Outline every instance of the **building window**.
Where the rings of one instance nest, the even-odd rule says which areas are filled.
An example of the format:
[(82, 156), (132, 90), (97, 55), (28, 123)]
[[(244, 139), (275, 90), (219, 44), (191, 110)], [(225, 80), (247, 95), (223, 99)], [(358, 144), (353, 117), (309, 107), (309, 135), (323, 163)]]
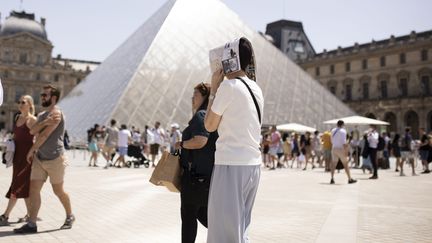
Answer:
[(304, 43), (301, 41), (293, 41), (292, 45), (293, 47), (294, 52), (299, 53), (303, 53), (305, 52)]
[(400, 88), (402, 97), (407, 97), (408, 95), (408, 89), (407, 80), (406, 78), (402, 78), (401, 80), (400, 78)]
[(11, 62), (11, 55), (10, 51), (5, 51), (4, 54), (4, 61), (7, 63)]
[(330, 86), (330, 92), (335, 95), (336, 95), (336, 87), (334, 86)]
[(348, 101), (352, 100), (352, 86), (351, 84), (347, 84), (345, 87), (345, 100)]
[(363, 83), (363, 99), (369, 99), (369, 83)]
[(39, 53), (36, 58), (36, 63), (38, 66), (42, 66), (43, 64), (43, 59), (41, 55)]
[(25, 53), (21, 53), (20, 56), (20, 60), (19, 58), (20, 62), (21, 63), (27, 63), (27, 54)]
[(334, 74), (334, 65), (332, 65), (334, 64), (330, 65), (330, 74)]
[(384, 80), (380, 82), (381, 86), (381, 96), (382, 98), (386, 98), (388, 97), (387, 86), (387, 81)]
[(421, 81), (423, 88), (424, 95), (429, 95), (431, 94), (430, 89), (430, 77), (428, 76), (422, 76), (421, 79)]
[(368, 68), (368, 63), (367, 59), (363, 59), (365, 60), (362, 60), (362, 69), (365, 70)]
[(348, 62), (345, 64), (345, 68), (346, 72), (350, 72), (351, 71), (351, 67), (350, 62)]
[(54, 81), (57, 82), (59, 81), (59, 74), (55, 74), (54, 77)]
[(36, 74), (36, 79), (37, 81), (41, 80), (41, 74), (39, 73)]
[(320, 75), (320, 67), (316, 67), (315, 70), (315, 75), (318, 76)]
[(421, 53), (421, 61), (427, 61), (428, 59), (428, 50), (422, 50)]
[(401, 53), (399, 57), (400, 59), (400, 64), (405, 64), (406, 62), (406, 57), (405, 53)]
[(386, 57), (384, 56), (380, 58), (380, 66), (382, 67), (386, 66)]
[(4, 78), (8, 78), (9, 76), (9, 72), (10, 71), (6, 70), (4, 72)]

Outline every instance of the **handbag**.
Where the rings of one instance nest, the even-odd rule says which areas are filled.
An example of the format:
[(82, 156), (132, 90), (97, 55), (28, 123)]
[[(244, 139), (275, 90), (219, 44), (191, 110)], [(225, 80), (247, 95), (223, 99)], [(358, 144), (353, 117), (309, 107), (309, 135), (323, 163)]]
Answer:
[(169, 191), (174, 192), (180, 192), (181, 188), (181, 175), (182, 169), (180, 165), (178, 152), (172, 154), (166, 151), (164, 151), (161, 158), (157, 164), (153, 172), (149, 181), (157, 186), (165, 186)]

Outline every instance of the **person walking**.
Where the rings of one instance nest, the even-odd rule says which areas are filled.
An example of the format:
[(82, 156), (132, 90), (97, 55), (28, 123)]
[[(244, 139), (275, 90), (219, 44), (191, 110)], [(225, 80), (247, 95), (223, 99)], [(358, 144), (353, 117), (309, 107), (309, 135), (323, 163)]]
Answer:
[(334, 174), (336, 166), (339, 160), (340, 160), (343, 165), (347, 175), (349, 184), (356, 183), (357, 181), (351, 177), (350, 170), (348, 164), (348, 149), (349, 143), (348, 145), (346, 140), (347, 136), (347, 131), (343, 128), (344, 122), (340, 119), (337, 123), (337, 127), (332, 129), (331, 133), (332, 153), (331, 177), (330, 184), (335, 184), (334, 178)]
[(117, 145), (118, 138), (118, 134), (119, 130), (116, 126), (117, 121), (113, 119), (110, 122), (110, 126), (105, 129), (106, 130), (105, 143), (103, 148), (103, 152), (102, 154), (106, 161), (106, 165), (105, 165), (104, 169), (108, 169), (112, 164), (112, 155), (115, 153)]
[(207, 214), (208, 199), (211, 175), (213, 170), (214, 162), (214, 155), (216, 148), (217, 131), (210, 133), (204, 128), (204, 120), (208, 103), (208, 98), (210, 94), (210, 84), (204, 83), (199, 83), (194, 89), (192, 102), (193, 116), (184, 130), (182, 136), (183, 140), (174, 144), (174, 150), (181, 149), (180, 162), (183, 169), (183, 173), (181, 179), (181, 190), (180, 194), (181, 204), (182, 234), (182, 243), (191, 243), (195, 242), (197, 231), (197, 219), (205, 228), (208, 225)]
[(377, 157), (379, 138), (379, 134), (376, 130), (376, 126), (374, 125), (370, 125), (370, 128), (367, 137), (369, 148), (369, 154), (370, 158), (373, 168), (373, 175), (368, 179), (378, 179), (378, 164)]
[(13, 130), (14, 135), (13, 139), (15, 146), (15, 150), (13, 158), (13, 172), (11, 185), (5, 197), (9, 199), (5, 212), (0, 217), (0, 226), (4, 226), (9, 225), (9, 221), (8, 221), (10, 214), (19, 198), (24, 198), (27, 213), (24, 217), (19, 219), (18, 222), (25, 222), (28, 220), (30, 213), (30, 206), (29, 192), (30, 186), (31, 164), (26, 162), (26, 156), (33, 144), (33, 135), (30, 134), (30, 129), (36, 122), (36, 118), (34, 115), (35, 110), (32, 96), (24, 95), (18, 100), (18, 105), (20, 113), (15, 120), (15, 124)]
[(31, 205), (30, 212), (30, 217), (27, 223), (20, 228), (13, 229), (15, 233), (37, 233), (36, 219), (41, 205), (41, 199), (40, 192), (48, 176), (55, 195), (57, 196), (65, 210), (66, 216), (66, 220), (60, 229), (71, 229), (76, 217), (72, 213), (72, 209), (69, 196), (64, 190), (64, 181), (65, 169), (67, 165), (67, 160), (64, 154), (64, 149), (63, 138), (65, 127), (65, 120), (62, 112), (58, 106), (56, 105), (60, 98), (60, 91), (52, 85), (48, 85), (43, 88), (41, 95), (42, 105), (46, 110), (38, 115), (37, 121), (30, 130), (30, 134), (37, 135), (34, 143), (27, 154), (26, 159), (28, 163), (32, 163), (30, 190), (30, 201)]
[(224, 76), (222, 69), (213, 73), (211, 92), (205, 120), (205, 128), (210, 132), (218, 130), (219, 137), (216, 143), (215, 164), (212, 176), (209, 198), (208, 213), (208, 230), (207, 243), (223, 243), (248, 242), (248, 234), (254, 202), (259, 183), (260, 175), (261, 154), (260, 149), (261, 117), (263, 113), (264, 99), (261, 89), (256, 82), (245, 76), (249, 65), (252, 61), (252, 45), (242, 37), (239, 41), (239, 55), (241, 71), (226, 74), (227, 80), (223, 80)]

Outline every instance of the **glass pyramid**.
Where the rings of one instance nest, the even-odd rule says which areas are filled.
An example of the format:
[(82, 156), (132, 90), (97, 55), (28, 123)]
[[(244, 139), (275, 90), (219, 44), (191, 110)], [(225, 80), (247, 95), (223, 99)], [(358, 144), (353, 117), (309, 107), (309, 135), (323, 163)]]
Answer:
[(265, 102), (263, 124), (277, 124), (295, 122), (319, 128), (325, 127), (322, 121), (355, 114), (346, 106), (258, 33), (247, 26), (238, 16), (219, 0), (169, 0), (148, 20), (118, 48), (93, 72), (61, 101), (60, 105), (66, 116), (66, 124), (69, 135), (76, 140), (85, 138), (85, 131), (96, 123), (107, 124), (112, 117), (122, 124), (134, 125), (142, 130), (146, 124), (151, 126), (158, 120), (165, 127), (174, 122), (179, 123), (182, 129), (186, 126), (192, 115), (191, 100), (194, 86), (200, 82), (210, 82), (211, 75), (208, 58), (209, 50), (222, 45), (236, 38), (244, 36), (251, 41), (255, 52), (257, 81), (263, 91)]

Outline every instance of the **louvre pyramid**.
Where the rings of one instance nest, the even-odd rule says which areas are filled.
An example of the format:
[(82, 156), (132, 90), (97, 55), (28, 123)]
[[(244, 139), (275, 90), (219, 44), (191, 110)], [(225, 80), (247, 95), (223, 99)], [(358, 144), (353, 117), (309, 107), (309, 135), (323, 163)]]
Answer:
[(142, 128), (147, 124), (152, 125), (158, 120), (166, 127), (173, 122), (178, 122), (183, 129), (191, 117), (191, 99), (194, 85), (202, 81), (210, 81), (211, 74), (209, 68), (208, 51), (238, 37), (244, 36), (251, 41), (255, 51), (257, 81), (263, 91), (265, 102), (263, 124), (277, 124), (291, 122), (322, 128), (322, 121), (353, 114), (353, 112), (258, 33), (247, 26), (239, 17), (224, 4), (218, 0), (169, 0), (82, 82), (73, 89), (59, 104), (67, 117), (66, 125), (70, 136), (75, 139), (85, 138), (85, 131), (95, 123), (107, 124), (112, 117), (122, 123)]

